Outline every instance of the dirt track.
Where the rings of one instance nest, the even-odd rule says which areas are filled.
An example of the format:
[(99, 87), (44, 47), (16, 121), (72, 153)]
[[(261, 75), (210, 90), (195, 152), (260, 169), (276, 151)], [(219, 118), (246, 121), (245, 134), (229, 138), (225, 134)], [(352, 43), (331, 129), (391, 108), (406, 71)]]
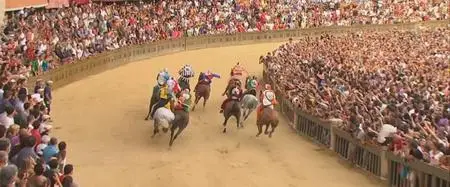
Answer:
[[(55, 135), (68, 142), (68, 162), (74, 164), (76, 181), (84, 187), (116, 186), (120, 187), (137, 186), (142, 187), (261, 187), (371, 187), (380, 185), (357, 172), (339, 163), (339, 159), (298, 136), (283, 121), (271, 140), (266, 135), (256, 139), (255, 114), (247, 121), (245, 129), (237, 130), (234, 118), (229, 121), (228, 134), (221, 134), (221, 125), (223, 118), (218, 112), (223, 98), (220, 94), (223, 90), (230, 68), (239, 60), (249, 72), (261, 76), (263, 67), (257, 63), (259, 56), (273, 50), (278, 43), (199, 50), (175, 54), (132, 63), (82, 80), (55, 91), (54, 110), (54, 126), (61, 128), (54, 131)], [(175, 143), (172, 151), (168, 150), (168, 136), (163, 135), (151, 140), (152, 122), (143, 120), (146, 114), (152, 86), (156, 83), (155, 76), (160, 69), (167, 67), (173, 73), (185, 63), (192, 64), (197, 73), (208, 69), (225, 76), (221, 79), (213, 81), (211, 98), (203, 112), (201, 105), (191, 116), (191, 122), (187, 129)]]

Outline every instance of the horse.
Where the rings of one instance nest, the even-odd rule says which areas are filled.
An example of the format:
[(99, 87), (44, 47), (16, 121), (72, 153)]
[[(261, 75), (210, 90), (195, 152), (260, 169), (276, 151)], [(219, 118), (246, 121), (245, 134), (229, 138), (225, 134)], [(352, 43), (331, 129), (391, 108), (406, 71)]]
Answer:
[(242, 98), (240, 102), (242, 111), (242, 115), (243, 119), (241, 123), (243, 123), (249, 116), (257, 107), (259, 102), (258, 103), (258, 99), (256, 96), (256, 91), (252, 89), (252, 90), (247, 91), (247, 92)]
[[(257, 121), (258, 132), (256, 136), (256, 137), (260, 137), (259, 136), (262, 132), (262, 128), (265, 124), (266, 126), (264, 133), (265, 134), (267, 135), (268, 133), (269, 138), (271, 138), (273, 133), (274, 133), (275, 129), (278, 125), (279, 121), (277, 112), (273, 109), (269, 107), (265, 107), (261, 110), (263, 110), (259, 116), (258, 114)], [(269, 126), (271, 126), (271, 130), (269, 133), (268, 130)]]
[(230, 75), (230, 81), (237, 80), (238, 80), (242, 83), (247, 81), (247, 77), (249, 76), (249, 73), (243, 68), (239, 66), (239, 68), (236, 67), (231, 70)]
[[(159, 85), (155, 85), (153, 89), (151, 99), (148, 113), (145, 119), (146, 120), (148, 120), (150, 118), (151, 112), (154, 106), (159, 100), (160, 99), (159, 96), (160, 87)], [(168, 86), (168, 89), (172, 91), (174, 95), (180, 92), (180, 85), (175, 81), (171, 79), (167, 80), (166, 82)]]
[[(166, 133), (168, 132), (170, 125), (175, 118), (175, 116), (171, 109), (169, 109), (165, 107), (159, 107), (155, 112), (153, 120), (154, 120), (154, 126), (153, 135), (150, 137), (154, 138), (156, 134), (158, 134), (160, 130), (160, 127), (162, 127), (163, 132)], [(172, 99), (170, 102), (170, 108), (173, 108), (174, 102)]]
[(202, 97), (203, 99), (203, 108), (205, 108), (206, 103), (210, 96), (211, 89), (210, 84), (204, 84), (198, 83), (198, 85), (196, 87), (195, 93), (195, 97), (194, 106), (192, 107), (192, 111), (194, 111), (197, 104)]
[(231, 100), (225, 104), (223, 114), (225, 119), (223, 123), (223, 133), (226, 133), (226, 127), (228, 119), (232, 116), (233, 116), (236, 118), (237, 122), (237, 128), (243, 127), (242, 126), (242, 124), (240, 124), (241, 112), (241, 107), (239, 101), (235, 100)]
[[(189, 113), (183, 110), (175, 110), (174, 113), (175, 117), (173, 121), (172, 120), (172, 125), (170, 129), (171, 130), (171, 134), (169, 144), (169, 146), (170, 148), (175, 140), (188, 125), (189, 121)], [(177, 130), (176, 134), (175, 131), (175, 130)]]
[(159, 85), (157, 85), (153, 87), (152, 95), (151, 98), (150, 102), (149, 109), (148, 113), (145, 119), (146, 120), (148, 120), (150, 116), (153, 105), (159, 100), (159, 89), (160, 89)]
[(176, 139), (187, 126), (189, 122), (189, 113), (181, 109), (175, 109), (172, 113), (174, 103), (177, 102), (172, 100), (170, 103), (171, 103), (171, 109), (164, 107), (157, 109), (154, 115), (154, 126), (153, 135), (150, 137), (154, 138), (159, 132), (161, 127), (164, 133), (167, 133), (170, 128), (171, 133), (169, 143), (169, 147), (171, 147)]
[(239, 87), (242, 88), (242, 81), (238, 79), (230, 79), (222, 95), (223, 96), (227, 95), (227, 97), (229, 93), (228, 91), (232, 88), (236, 86), (236, 84), (239, 84)]

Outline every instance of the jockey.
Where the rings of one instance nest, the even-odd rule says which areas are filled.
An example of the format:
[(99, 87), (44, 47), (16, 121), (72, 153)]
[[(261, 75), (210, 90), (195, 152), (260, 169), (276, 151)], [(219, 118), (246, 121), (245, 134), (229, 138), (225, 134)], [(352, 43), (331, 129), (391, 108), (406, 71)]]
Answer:
[(184, 110), (185, 112), (189, 112), (190, 107), (192, 99), (189, 89), (184, 89), (186, 90), (183, 90), (178, 98), (178, 100), (174, 108), (176, 109), (174, 110)]
[(195, 73), (191, 65), (187, 64), (186, 65), (182, 65), (184, 66), (179, 70), (178, 74), (182, 77), (186, 78), (190, 78), (195, 76)]
[(274, 92), (269, 84), (265, 84), (264, 90), (260, 96), (260, 102), (263, 103), (259, 106), (257, 114), (258, 118), (259, 116), (262, 112), (264, 108), (269, 107), (272, 109), (274, 109), (274, 105), (278, 103), (276, 99), (275, 93)]
[(238, 75), (242, 75), (243, 69), (242, 65), (241, 67), (239, 62), (237, 62), (237, 64), (231, 69), (230, 76)]
[(247, 78), (246, 86), (246, 90), (250, 90), (255, 89), (256, 91), (256, 89), (258, 85), (258, 84), (256, 76), (252, 76), (252, 77)]
[(191, 89), (190, 86), (190, 78), (194, 77), (195, 75), (195, 73), (193, 69), (190, 65), (183, 65), (183, 66), (178, 72), (178, 73), (180, 77), (178, 78), (178, 82), (183, 89), (187, 88)]
[(201, 72), (198, 79), (198, 83), (195, 88), (194, 91), (194, 93), (196, 89), (197, 91), (197, 86), (200, 84), (206, 84), (208, 85), (212, 83), (212, 79), (215, 78), (221, 78), (219, 74), (217, 74), (213, 73), (208, 70), (206, 73)]
[(168, 86), (168, 90), (169, 94), (173, 97), (171, 98), (175, 98), (175, 95), (181, 91), (181, 89), (177, 81), (172, 77), (171, 77), (166, 81)]
[(159, 87), (160, 85), (159, 94), (159, 99), (152, 107), (151, 114), (151, 118), (153, 118), (154, 114), (158, 108), (163, 107), (167, 107), (172, 96), (170, 93), (169, 86), (167, 83), (170, 82), (164, 77), (166, 76), (159, 76), (158, 81)]
[(228, 95), (227, 99), (224, 100), (221, 106), (220, 114), (221, 112), (222, 114), (226, 103), (233, 100), (239, 101), (242, 96), (242, 90), (240, 85), (238, 81), (237, 80), (234, 86), (234, 87), (228, 90), (229, 94), (228, 92), (227, 97)]
[(164, 69), (160, 71), (157, 75), (157, 79), (156, 77), (158, 85), (160, 85), (160, 86), (164, 84), (168, 79), (169, 81), (170, 76), (168, 72), (167, 68), (164, 68)]

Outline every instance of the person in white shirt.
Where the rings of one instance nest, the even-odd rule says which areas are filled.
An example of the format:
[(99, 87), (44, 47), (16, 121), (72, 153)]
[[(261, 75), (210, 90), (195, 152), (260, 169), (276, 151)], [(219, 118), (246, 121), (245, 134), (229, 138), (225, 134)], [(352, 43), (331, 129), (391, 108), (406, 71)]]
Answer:
[(378, 143), (385, 145), (390, 142), (386, 140), (391, 138), (393, 134), (397, 132), (397, 128), (389, 124), (384, 124), (381, 129), (378, 135), (377, 139)]
[(0, 125), (2, 125), (7, 129), (9, 129), (10, 126), (14, 124), (14, 120), (13, 115), (14, 117), (15, 109), (12, 107), (6, 107), (4, 112), (0, 114)]
[(438, 166), (440, 162), (440, 158), (445, 155), (443, 154), (444, 153), (438, 150), (436, 145), (433, 143), (430, 144), (431, 149), (428, 156), (429, 156), (430, 164), (436, 166)]

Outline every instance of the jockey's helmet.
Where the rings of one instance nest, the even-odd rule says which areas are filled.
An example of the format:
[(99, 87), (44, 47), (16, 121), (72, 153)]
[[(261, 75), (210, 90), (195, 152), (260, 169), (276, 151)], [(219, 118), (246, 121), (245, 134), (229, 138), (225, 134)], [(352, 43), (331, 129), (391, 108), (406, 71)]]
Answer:
[(266, 90), (272, 90), (271, 85), (269, 84), (265, 84), (265, 86), (264, 86)]

